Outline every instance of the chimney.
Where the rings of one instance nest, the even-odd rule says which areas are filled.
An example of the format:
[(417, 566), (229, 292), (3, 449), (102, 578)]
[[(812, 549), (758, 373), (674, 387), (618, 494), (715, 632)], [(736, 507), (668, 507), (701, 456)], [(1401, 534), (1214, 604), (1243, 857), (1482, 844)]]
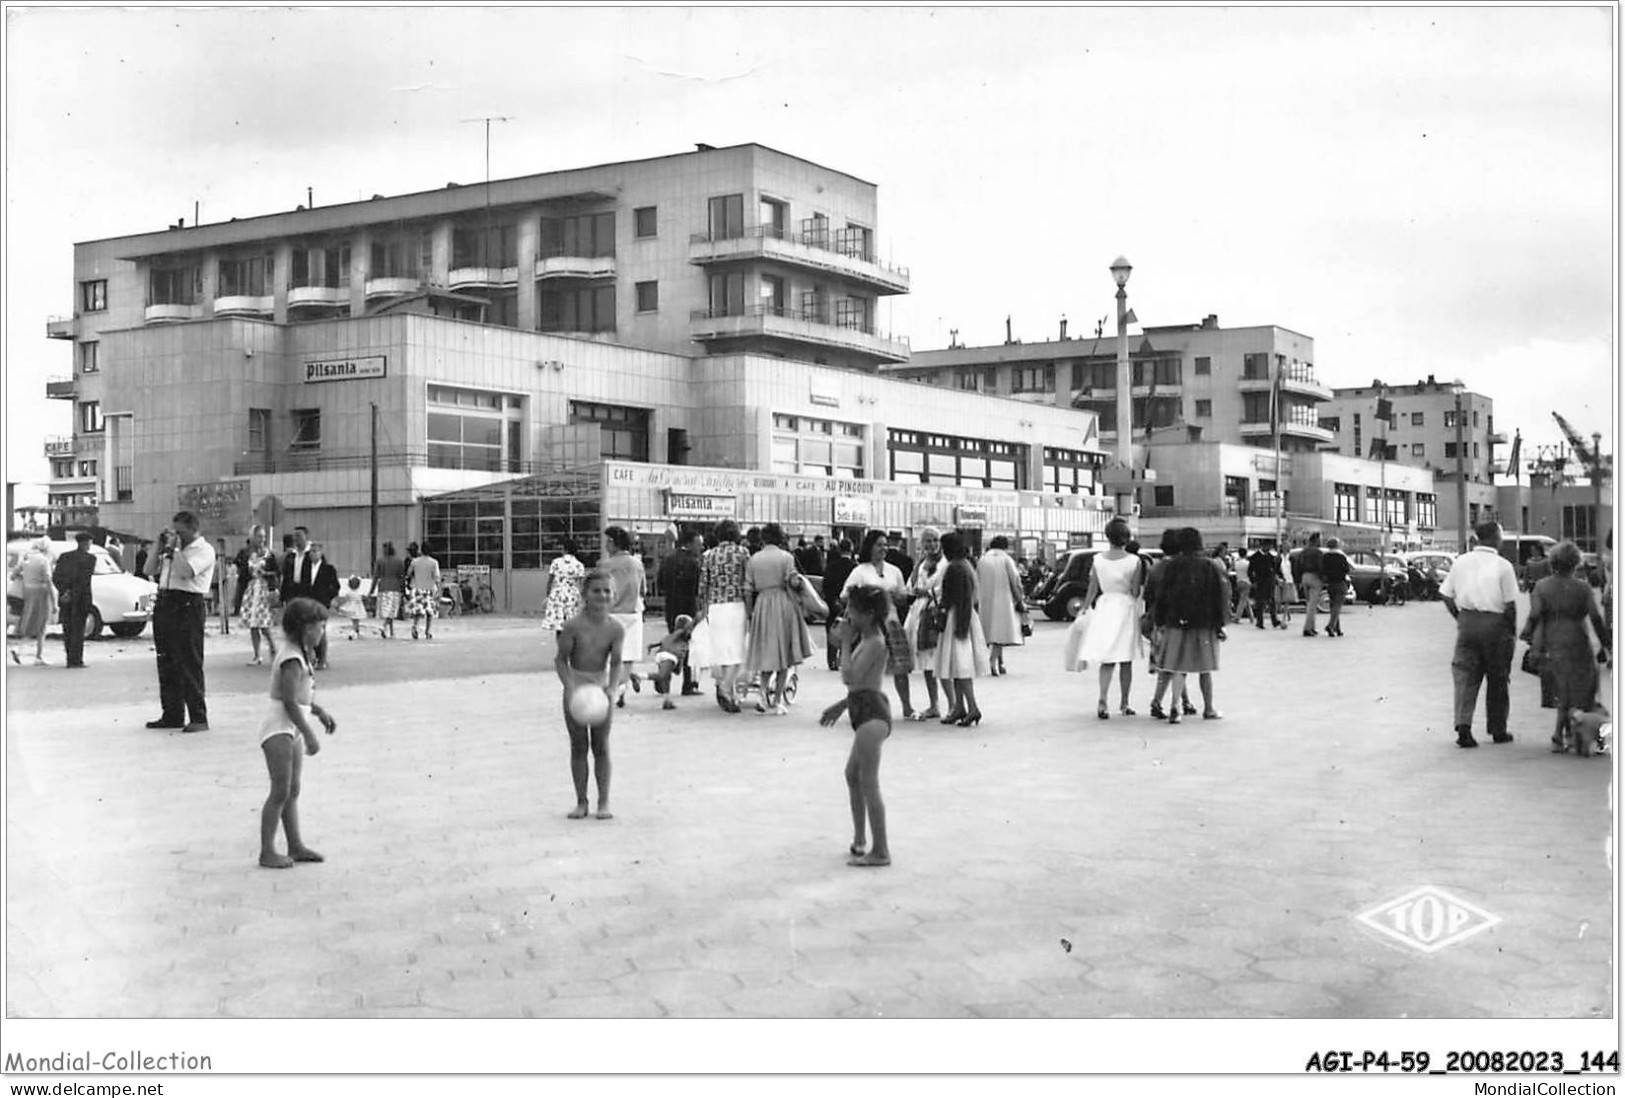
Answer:
[(307, 185), (307, 208), (314, 209), (313, 194), (313, 187)]
[(1059, 333), (1059, 340), (1064, 343), (1067, 339), (1067, 328), (1068, 322), (1065, 314), (1060, 318)]
[(1217, 314), (1208, 314), (1202, 321), (1202, 330), (1217, 330), (1219, 326)]
[(1005, 344), (1008, 345), (1013, 343), (1012, 329), (1012, 319), (1010, 315), (1007, 315), (1006, 322), (1006, 337)]

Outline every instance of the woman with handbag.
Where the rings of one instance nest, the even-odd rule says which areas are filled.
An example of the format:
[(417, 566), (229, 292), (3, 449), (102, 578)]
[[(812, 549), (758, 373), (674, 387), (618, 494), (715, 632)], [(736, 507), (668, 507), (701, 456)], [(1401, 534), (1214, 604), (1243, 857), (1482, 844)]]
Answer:
[(282, 573), (275, 555), (268, 550), (266, 529), (256, 524), (251, 530), (246, 562), (248, 581), (242, 598), (241, 621), (249, 630), (253, 654), (250, 665), (262, 665), (261, 647), (262, 634), (271, 659), (275, 660), (277, 630), (274, 619), (279, 618), (277, 594)]
[(976, 575), (980, 599), (980, 613), (982, 630), (991, 649), (989, 658), (991, 674), (995, 676), (1006, 674), (1003, 656), (1003, 647), (1024, 644), (1023, 617), (1025, 613), (1025, 602), (1019, 571), (1008, 553), (1008, 538), (1001, 535), (993, 538), (976, 567)]
[(811, 640), (804, 620), (801, 602), (792, 589), (792, 578), (799, 577), (793, 555), (787, 551), (782, 526), (771, 521), (762, 528), (763, 547), (747, 561), (747, 609), (750, 625), (747, 643), (746, 664), (760, 675), (761, 697), (756, 706), (758, 712), (787, 715), (784, 694), (791, 668), (805, 661), (811, 655)]
[(923, 671), (930, 707), (913, 714), (911, 719), (919, 721), (941, 719), (938, 704), (938, 686), (934, 666), (935, 652), (942, 630), (942, 609), (938, 597), (943, 571), (946, 565), (941, 552), (941, 532), (933, 527), (925, 527), (920, 534), (921, 556), (909, 581), (908, 588), (913, 598), (902, 627), (909, 641), (915, 665)]
[(1612, 644), (1601, 612), (1589, 585), (1573, 575), (1582, 557), (1574, 542), (1566, 540), (1553, 549), (1549, 557), (1552, 574), (1538, 581), (1531, 592), (1530, 611), (1520, 637), (1532, 645), (1524, 666), (1534, 663), (1542, 677), (1543, 701), (1549, 692), (1557, 713), (1552, 740), (1553, 753), (1563, 753), (1572, 709), (1588, 710), (1595, 701), (1598, 687), (1597, 658), (1585, 626), (1589, 620), (1604, 654)]
[(860, 555), (862, 560), (852, 569), (839, 595), (844, 603), (853, 587), (878, 587), (886, 593), (889, 609), (883, 629), (887, 639), (888, 659), (887, 672), (892, 675), (894, 687), (899, 697), (905, 719), (912, 719), (913, 711), (910, 698), (909, 675), (913, 669), (913, 655), (898, 612), (900, 606), (906, 605), (907, 595), (906, 581), (900, 569), (886, 559), (889, 547), (888, 534), (883, 530), (871, 528), (865, 536)]
[(1099, 668), (1098, 720), (1110, 719), (1108, 696), (1115, 667), (1118, 673), (1121, 715), (1136, 715), (1128, 702), (1133, 676), (1133, 660), (1141, 653), (1139, 600), (1144, 561), (1126, 549), (1132, 532), (1127, 521), (1117, 516), (1105, 526), (1109, 549), (1094, 556), (1085, 602), (1090, 620), (1076, 651), (1076, 664), (1067, 668), (1074, 671), (1093, 664)]
[(951, 710), (941, 723), (966, 727), (978, 724), (982, 717), (974, 691), (974, 678), (987, 675), (990, 669), (978, 606), (977, 572), (968, 559), (968, 547), (962, 535), (955, 531), (946, 534), (941, 538), (943, 553), (948, 562), (943, 574), (940, 599), (947, 614), (935, 658), (936, 674), (949, 698)]

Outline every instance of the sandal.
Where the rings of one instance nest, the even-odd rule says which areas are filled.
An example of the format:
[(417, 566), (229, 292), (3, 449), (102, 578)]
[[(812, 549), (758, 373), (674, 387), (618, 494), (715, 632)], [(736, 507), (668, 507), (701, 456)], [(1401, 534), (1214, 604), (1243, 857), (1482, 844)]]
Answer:
[(1187, 700), (1182, 700), (1180, 706), (1181, 713), (1185, 715), (1194, 715), (1198, 712), (1193, 704)]
[(941, 714), (935, 706), (925, 710), (917, 711), (909, 716), (907, 719), (918, 722), (930, 720), (940, 720)]
[(1121, 707), (1120, 713), (1125, 716), (1132, 716), (1137, 715), (1136, 710), (1126, 704)]
[(1168, 715), (1159, 702), (1152, 702), (1149, 708), (1149, 715), (1153, 718), (1159, 720), (1166, 720)]
[(1097, 718), (1100, 720), (1108, 720), (1110, 716), (1108, 705), (1104, 702), (1099, 702), (1097, 708)]

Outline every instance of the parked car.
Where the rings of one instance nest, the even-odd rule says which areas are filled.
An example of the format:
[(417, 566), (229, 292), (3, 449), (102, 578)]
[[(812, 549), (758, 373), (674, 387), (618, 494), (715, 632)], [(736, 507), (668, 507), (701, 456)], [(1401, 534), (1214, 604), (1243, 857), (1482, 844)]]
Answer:
[[(1409, 590), (1406, 570), (1397, 563), (1385, 563), (1383, 556), (1377, 552), (1366, 550), (1341, 550), (1349, 558), (1351, 595), (1349, 601), (1364, 601), (1373, 605), (1387, 602), (1395, 588), (1402, 586)], [(1294, 574), (1296, 561), (1302, 550), (1301, 546), (1290, 551), (1287, 572), (1289, 576)], [(1330, 595), (1323, 590), (1316, 610), (1330, 611)], [(1300, 586), (1298, 601), (1302, 602), (1302, 590)]]
[[(1084, 600), (1087, 594), (1094, 556), (1105, 551), (1104, 546), (1071, 550), (1060, 557), (1052, 574), (1029, 595), (1027, 601), (1029, 605), (1041, 608), (1046, 617), (1054, 621), (1072, 621), (1085, 610)], [(1139, 555), (1153, 565), (1163, 555), (1160, 549), (1142, 549)]]
[[(92, 606), (86, 619), (85, 636), (89, 640), (100, 635), (104, 625), (122, 639), (140, 636), (150, 619), (157, 589), (151, 580), (124, 572), (110, 554), (100, 546), (92, 545), (88, 548), (97, 561), (92, 579)], [(22, 605), (22, 586), (20, 578), (11, 578), (8, 585), (7, 605), (13, 620), (20, 617)], [(8, 542), (8, 575), (16, 569), (31, 544), (28, 539)], [(51, 541), (49, 552), (53, 566), (61, 554), (77, 547), (75, 542)]]

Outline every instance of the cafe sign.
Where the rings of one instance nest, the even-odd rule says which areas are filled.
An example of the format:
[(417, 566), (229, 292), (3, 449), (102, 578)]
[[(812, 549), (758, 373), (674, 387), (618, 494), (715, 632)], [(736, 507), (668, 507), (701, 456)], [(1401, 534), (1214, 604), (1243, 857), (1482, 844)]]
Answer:
[(382, 378), (386, 376), (386, 355), (374, 355), (330, 360), (313, 360), (304, 362), (305, 374), (304, 383)]
[(672, 490), (666, 490), (667, 514), (672, 517), (703, 518), (729, 518), (735, 515), (737, 497), (730, 495), (726, 496), (710, 495)]
[(955, 510), (955, 525), (961, 528), (968, 529), (985, 527), (987, 523), (988, 511), (985, 506), (957, 506)]
[(836, 495), (832, 501), (832, 520), (834, 525), (855, 526), (867, 526), (871, 520), (870, 499), (860, 496)]

